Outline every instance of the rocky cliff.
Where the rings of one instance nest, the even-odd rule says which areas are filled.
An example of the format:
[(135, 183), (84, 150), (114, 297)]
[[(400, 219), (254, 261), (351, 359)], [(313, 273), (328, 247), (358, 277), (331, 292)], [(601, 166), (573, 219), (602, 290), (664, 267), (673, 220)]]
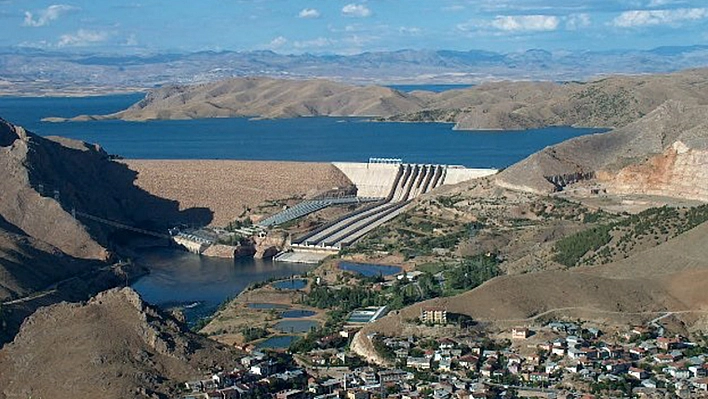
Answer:
[(604, 183), (608, 193), (615, 194), (643, 194), (676, 197), (704, 201), (708, 202), (708, 149), (691, 148), (681, 141), (676, 141), (664, 153), (651, 157), (645, 162), (628, 166), (615, 173), (609, 172), (603, 172), (598, 175), (598, 181)]
[(22, 128), (0, 119), (0, 169), (4, 177), (0, 181), (0, 216), (29, 236), (49, 244), (70, 256), (87, 259), (108, 259), (109, 236), (115, 232), (114, 228), (72, 215), (73, 211), (144, 228), (161, 230), (171, 224), (187, 221), (208, 223), (212, 218), (211, 212), (205, 209), (187, 209), (180, 212), (178, 203), (153, 196), (135, 185), (136, 174), (123, 164), (113, 161), (109, 155), (99, 147), (78, 141), (60, 138), (47, 139), (27, 132)]
[(14, 341), (0, 350), (0, 399), (37, 397), (116, 398), (141, 398), (172, 397), (178, 394), (177, 384), (202, 376), (217, 367), (233, 368), (237, 353), (210, 340), (190, 332), (174, 319), (145, 304), (133, 290), (126, 288), (107, 291), (82, 304), (63, 303), (40, 309), (26, 320)]
[(606, 133), (578, 137), (547, 148), (510, 167), (497, 176), (496, 181), (502, 187), (538, 193), (547, 193), (559, 190), (578, 181), (594, 179), (608, 186), (608, 190), (620, 193), (640, 193), (707, 200), (708, 175), (706, 171), (706, 151), (708, 147), (708, 126), (701, 117), (708, 111), (708, 107), (669, 100), (644, 117), (622, 128)]
[[(63, 194), (70, 200), (72, 191), (57, 178), (61, 171), (67, 171), (67, 164), (74, 163), (69, 159), (64, 160), (52, 159), (60, 144), (34, 136), (23, 129), (0, 119), (0, 169), (3, 173), (3, 177), (0, 181), (0, 215), (9, 223), (16, 226), (28, 235), (60, 249), (67, 254), (81, 258), (105, 259), (108, 255), (107, 250), (94, 239), (83, 225), (79, 223), (65, 210), (57, 199)], [(67, 148), (67, 152), (82, 151)], [(96, 153), (100, 157), (106, 154)]]

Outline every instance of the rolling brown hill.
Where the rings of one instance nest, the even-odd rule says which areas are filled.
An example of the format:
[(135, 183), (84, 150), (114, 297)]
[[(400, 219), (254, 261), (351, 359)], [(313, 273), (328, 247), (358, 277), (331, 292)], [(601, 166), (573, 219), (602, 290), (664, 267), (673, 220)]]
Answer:
[(239, 78), (193, 86), (171, 86), (154, 90), (148, 93), (145, 98), (128, 109), (111, 115), (101, 116), (86, 116), (75, 119), (81, 120), (92, 119), (119, 119), (140, 121), (158, 119), (186, 119), (249, 116), (258, 116), (268, 118), (310, 116), (369, 116), (390, 115), (401, 112), (411, 112), (419, 109), (425, 104), (422, 99), (387, 88), (376, 86), (355, 86), (323, 80), (281, 80), (269, 78)]
[(606, 133), (578, 137), (544, 149), (505, 170), (497, 176), (497, 183), (503, 187), (538, 193), (550, 193), (578, 181), (595, 178), (598, 182), (606, 184), (608, 192), (663, 195), (708, 201), (708, 126), (702, 117), (708, 110), (707, 106), (689, 105), (683, 102), (669, 100), (639, 120), (619, 129)]
[(126, 288), (103, 292), (85, 303), (63, 303), (42, 308), (26, 320), (14, 341), (0, 350), (0, 399), (21, 398), (90, 397), (113, 398), (161, 398), (174, 397), (178, 392), (178, 384), (200, 377), (219, 366), (233, 369), (237, 353), (213, 341), (185, 330), (180, 323), (145, 304), (133, 290)]
[(72, 210), (136, 226), (157, 229), (163, 229), (171, 224), (187, 221), (209, 223), (213, 214), (206, 209), (188, 209), (180, 212), (179, 203), (154, 196), (135, 185), (136, 173), (123, 164), (115, 161), (100, 147), (78, 141), (60, 138), (43, 138), (0, 119), (0, 169), (4, 178), (0, 180), (0, 214), (6, 222), (16, 227), (32, 238), (42, 241), (73, 257), (104, 260), (108, 258), (109, 237), (116, 229), (79, 217), (75, 219), (72, 214)]
[[(471, 88), (434, 93), (425, 91), (406, 93), (383, 87), (346, 85), (323, 80), (289, 80), (265, 78), (236, 78), (213, 83), (190, 86), (171, 86), (153, 90), (145, 98), (128, 109), (111, 115), (78, 117), (73, 120), (106, 119), (140, 120), (254, 116), (269, 118), (307, 116), (373, 116), (392, 121), (434, 121), (455, 123), (457, 129), (524, 129), (556, 125), (598, 127), (622, 127), (639, 119), (669, 100), (679, 100), (691, 105), (708, 104), (708, 70), (698, 69), (663, 75), (617, 76), (586, 82), (553, 83), (549, 82), (505, 82), (487, 83)], [(62, 121), (64, 118), (47, 118), (52, 121)]]
[(450, 312), (468, 315), (479, 321), (503, 324), (531, 324), (536, 317), (581, 319), (603, 321), (619, 325), (651, 319), (666, 311), (681, 312), (677, 316), (686, 323), (689, 329), (703, 328), (708, 320), (708, 295), (705, 289), (705, 280), (708, 276), (708, 248), (704, 245), (708, 237), (708, 222), (697, 227), (657, 247), (615, 263), (599, 266), (502, 276), (488, 281), (475, 289), (453, 297), (436, 299), (413, 305), (383, 319), (364, 329), (364, 334), (373, 331), (378, 331), (388, 334), (401, 334), (405, 324), (403, 320), (419, 317), (421, 306), (443, 306)]

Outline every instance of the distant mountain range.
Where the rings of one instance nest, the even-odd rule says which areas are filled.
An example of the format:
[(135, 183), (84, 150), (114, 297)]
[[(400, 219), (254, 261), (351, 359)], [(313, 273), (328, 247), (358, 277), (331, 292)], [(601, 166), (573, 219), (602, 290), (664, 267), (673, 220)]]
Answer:
[(607, 74), (635, 74), (667, 72), (708, 65), (708, 46), (697, 45), (680, 47), (661, 47), (649, 50), (583, 51), (549, 51), (537, 49), (513, 53), (501, 53), (477, 50), (463, 51), (435, 50), (405, 50), (381, 52), (370, 52), (354, 55), (283, 55), (271, 51), (174, 53), (164, 54), (138, 55), (72, 54), (31, 49), (0, 49), (0, 95), (85, 94), (138, 90), (169, 84), (203, 83), (232, 77), (263, 76), (299, 79), (319, 77), (349, 83), (405, 84), (460, 83), (470, 84), (498, 80), (538, 80), (561, 81), (585, 80)]

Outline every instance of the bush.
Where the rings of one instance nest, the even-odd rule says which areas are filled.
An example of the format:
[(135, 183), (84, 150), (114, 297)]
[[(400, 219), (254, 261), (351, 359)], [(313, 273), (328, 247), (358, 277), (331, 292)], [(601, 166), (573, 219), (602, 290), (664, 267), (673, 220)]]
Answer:
[(596, 251), (601, 247), (609, 243), (611, 239), (609, 232), (613, 229), (608, 225), (601, 225), (564, 238), (558, 241), (555, 246), (556, 255), (554, 257), (555, 261), (569, 267), (576, 266), (582, 257), (590, 251)]

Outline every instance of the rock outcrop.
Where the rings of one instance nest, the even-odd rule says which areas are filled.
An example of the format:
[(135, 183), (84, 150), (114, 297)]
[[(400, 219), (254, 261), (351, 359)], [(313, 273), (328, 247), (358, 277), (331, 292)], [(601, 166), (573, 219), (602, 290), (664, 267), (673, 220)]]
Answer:
[(708, 124), (704, 123), (702, 115), (708, 112), (708, 107), (691, 105), (671, 99), (638, 121), (619, 129), (610, 132), (574, 138), (536, 153), (500, 173), (496, 179), (498, 185), (507, 188), (543, 194), (559, 190), (578, 181), (594, 179), (607, 185), (607, 192), (648, 194), (707, 200), (708, 174), (706, 170), (706, 154), (708, 147)]
[(253, 258), (260, 259), (271, 258), (280, 252), (286, 249), (289, 249), (290, 244), (288, 236), (284, 232), (276, 231), (270, 231), (266, 237), (255, 237), (256, 251)]
[(126, 288), (106, 291), (83, 304), (62, 303), (40, 309), (27, 319), (13, 342), (0, 350), (0, 399), (38, 397), (92, 397), (113, 398), (168, 397), (176, 395), (178, 384), (190, 379), (199, 377), (217, 367), (234, 367), (236, 353), (220, 344), (190, 332), (179, 322), (145, 304), (133, 290)]
[(597, 179), (604, 183), (608, 193), (615, 194), (642, 194), (675, 197), (708, 202), (708, 150), (689, 147), (681, 141), (677, 141), (663, 153), (650, 158), (645, 162), (639, 164), (627, 166), (616, 173), (603, 172)]

